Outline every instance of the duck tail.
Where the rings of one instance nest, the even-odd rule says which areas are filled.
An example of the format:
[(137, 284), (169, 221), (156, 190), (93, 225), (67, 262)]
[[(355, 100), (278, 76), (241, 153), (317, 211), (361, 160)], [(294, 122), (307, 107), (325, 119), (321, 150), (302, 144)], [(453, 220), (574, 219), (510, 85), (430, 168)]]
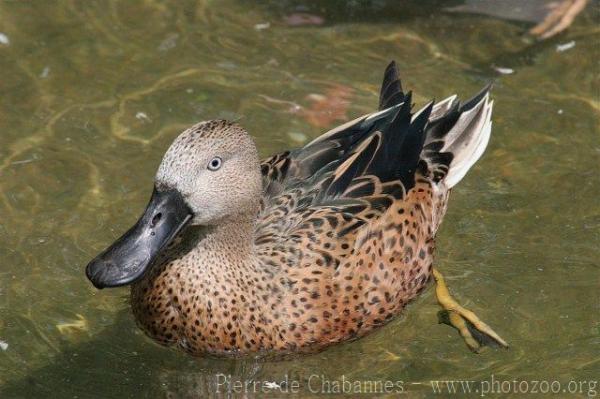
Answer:
[(452, 96), (436, 104), (431, 113), (426, 135), (426, 139), (421, 156), (421, 160), (426, 163), (427, 172), (435, 183), (442, 181), (449, 188), (455, 186), (482, 155), (489, 141), (492, 123), (491, 119), (493, 104), (489, 97), (490, 84), (478, 94), (461, 106), (456, 96)]
[[(493, 103), (488, 96), (492, 85), (488, 85), (481, 92), (465, 103), (461, 105), (456, 95), (450, 97), (434, 105), (429, 104), (411, 116), (411, 123), (426, 111), (429, 117), (425, 128), (425, 140), (420, 155), (419, 165), (421, 173), (429, 177), (436, 183), (443, 182), (449, 188), (455, 186), (482, 155), (489, 141), (492, 123), (491, 119)], [(386, 68), (380, 91), (379, 109), (392, 111), (404, 104), (410, 108), (410, 93), (404, 94), (396, 63), (392, 61)]]

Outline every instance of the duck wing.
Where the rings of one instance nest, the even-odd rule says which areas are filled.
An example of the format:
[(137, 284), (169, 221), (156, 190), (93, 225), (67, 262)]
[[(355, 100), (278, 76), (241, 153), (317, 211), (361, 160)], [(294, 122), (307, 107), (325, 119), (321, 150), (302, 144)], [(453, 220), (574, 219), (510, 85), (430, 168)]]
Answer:
[(380, 110), (356, 119), (328, 132), (301, 148), (278, 154), (265, 160), (261, 165), (264, 179), (264, 196), (256, 230), (256, 244), (268, 251), (283, 243), (289, 244), (287, 249), (300, 245), (314, 245), (314, 240), (306, 239), (312, 235), (329, 235), (333, 239), (328, 246), (343, 243), (350, 252), (355, 234), (365, 225), (382, 215), (394, 202), (402, 201), (419, 180), (438, 185), (446, 190), (456, 184), (482, 153), (489, 138), (491, 104), (488, 100), (489, 86), (461, 107), (455, 95), (435, 105), (432, 101), (416, 113), (411, 112), (411, 93), (404, 94), (395, 63), (391, 63), (386, 70), (380, 93)]
[(273, 197), (281, 193), (286, 185), (295, 180), (302, 180), (312, 176), (327, 166), (331, 167), (344, 156), (352, 150), (365, 138), (372, 132), (388, 121), (394, 112), (394, 108), (407, 100), (410, 104), (410, 95), (404, 95), (396, 64), (393, 60), (386, 69), (380, 91), (380, 101), (379, 112), (364, 115), (331, 130), (301, 148), (276, 154), (262, 161), (261, 168), (264, 180), (265, 193), (266, 197)]

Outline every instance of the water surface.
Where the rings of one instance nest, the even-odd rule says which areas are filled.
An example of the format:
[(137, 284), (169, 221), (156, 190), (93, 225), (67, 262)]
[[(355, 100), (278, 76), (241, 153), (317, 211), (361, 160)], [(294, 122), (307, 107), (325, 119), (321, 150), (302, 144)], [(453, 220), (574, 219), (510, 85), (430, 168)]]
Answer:
[[(349, 8), (338, 1), (317, 2), (167, 1), (139, 0), (124, 2), (112, 1), (0, 2), (0, 194), (0, 340), (9, 346), (0, 351), (0, 397), (15, 397), (207, 397), (214, 394), (224, 373), (239, 381), (300, 381), (299, 393), (286, 395), (273, 391), (272, 397), (312, 397), (319, 380), (400, 381), (410, 397), (433, 397), (430, 380), (500, 380), (597, 381), (600, 374), (599, 271), (600, 240), (599, 7), (594, 1), (567, 33), (539, 44), (523, 36), (530, 24), (474, 15), (450, 13), (440, 9), (460, 2), (353, 2)], [(457, 93), (464, 99), (494, 80), (494, 131), (486, 154), (455, 190), (438, 241), (438, 266), (446, 275), (452, 292), (510, 342), (511, 350), (487, 350), (477, 356), (469, 351), (453, 329), (437, 323), (437, 306), (432, 288), (409, 306), (402, 317), (365, 338), (318, 354), (279, 361), (196, 359), (156, 345), (137, 330), (127, 304), (127, 288), (96, 291), (82, 272), (87, 261), (136, 221), (151, 192), (153, 175), (166, 148), (182, 129), (197, 121), (216, 118), (239, 120), (255, 138), (263, 155), (307, 142), (329, 128), (375, 108), (383, 67), (396, 58), (407, 87), (418, 104)], [(557, 46), (574, 42), (574, 46), (559, 52)], [(586, 386), (577, 396), (594, 395)]]

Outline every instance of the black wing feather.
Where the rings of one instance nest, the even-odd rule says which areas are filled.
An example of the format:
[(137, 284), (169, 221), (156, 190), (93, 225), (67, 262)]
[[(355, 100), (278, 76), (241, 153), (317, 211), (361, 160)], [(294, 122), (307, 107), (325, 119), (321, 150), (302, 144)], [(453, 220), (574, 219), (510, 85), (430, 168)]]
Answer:
[(380, 91), (380, 96), (379, 109), (382, 110), (398, 104), (404, 101), (405, 96), (404, 95), (398, 70), (395, 61), (391, 61), (385, 70), (384, 77)]
[[(457, 103), (442, 116), (430, 121), (433, 102), (428, 105), (413, 119), (411, 93), (403, 92), (396, 64), (392, 61), (386, 69), (380, 93), (380, 106), (381, 112), (360, 118), (353, 122), (329, 132), (302, 148), (278, 155), (263, 163), (263, 173), (267, 180), (275, 180), (277, 184), (266, 183), (275, 189), (266, 192), (271, 199), (288, 190), (311, 186), (315, 191), (310, 200), (310, 206), (328, 204), (345, 199), (359, 199), (361, 195), (368, 196), (369, 191), (374, 189), (373, 184), (368, 182), (368, 176), (374, 176), (380, 183), (397, 182), (386, 193), (400, 197), (415, 185), (415, 173), (419, 171), (435, 180), (443, 178), (452, 159), (452, 153), (440, 153), (443, 143), (443, 138), (453, 127), (462, 113), (479, 100), (486, 90), (461, 107)], [(270, 169), (279, 165), (277, 172)], [(365, 183), (359, 180), (366, 176)]]

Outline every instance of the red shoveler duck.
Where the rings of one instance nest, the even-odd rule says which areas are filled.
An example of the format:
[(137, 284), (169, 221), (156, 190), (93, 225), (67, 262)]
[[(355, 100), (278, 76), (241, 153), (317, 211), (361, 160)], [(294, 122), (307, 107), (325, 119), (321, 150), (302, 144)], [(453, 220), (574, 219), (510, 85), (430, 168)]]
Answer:
[(138, 324), (148, 336), (162, 344), (177, 346), (192, 354), (233, 355), (316, 351), (336, 343), (358, 338), (389, 322), (435, 278), (438, 300), (446, 312), (446, 321), (457, 328), (474, 351), (487, 341), (508, 346), (492, 329), (452, 299), (439, 272), (433, 266), (435, 236), (446, 210), (449, 192), (481, 156), (490, 138), (492, 106), (488, 87), (462, 106), (454, 95), (438, 103), (432, 102), (412, 114), (411, 93), (404, 93), (394, 61), (385, 71), (378, 111), (356, 119), (330, 131), (301, 148), (279, 153), (261, 162), (253, 139), (240, 125), (222, 120), (198, 123), (180, 134), (168, 149), (158, 169), (150, 202), (138, 223), (87, 265), (86, 274), (97, 288), (131, 285), (131, 305)]

